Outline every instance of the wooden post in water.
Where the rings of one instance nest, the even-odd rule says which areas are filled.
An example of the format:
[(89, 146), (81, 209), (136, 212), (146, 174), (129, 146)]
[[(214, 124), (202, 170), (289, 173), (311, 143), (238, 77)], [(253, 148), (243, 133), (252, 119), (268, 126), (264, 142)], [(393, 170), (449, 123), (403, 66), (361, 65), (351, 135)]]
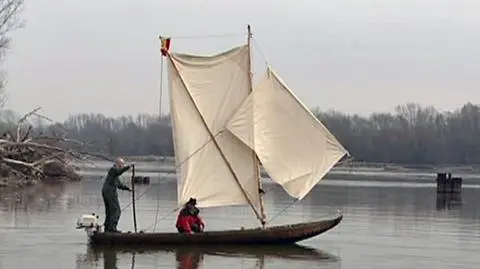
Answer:
[(459, 177), (452, 177), (451, 173), (437, 173), (437, 193), (461, 193), (462, 189), (462, 184), (463, 178)]
[(451, 179), (452, 188), (452, 192), (455, 193), (461, 193), (462, 189), (462, 178), (458, 177), (455, 177)]
[(446, 173), (437, 173), (437, 179), (436, 177), (437, 187), (437, 193), (444, 193), (446, 189), (447, 180), (446, 177)]
[(132, 175), (131, 180), (132, 198), (132, 206), (134, 227), (134, 231), (136, 234), (137, 230), (136, 215), (135, 197), (135, 166), (136, 165), (132, 164)]
[(134, 179), (134, 183), (137, 184), (150, 184), (150, 177), (148, 176), (135, 176)]
[(463, 178), (459, 177), (452, 177), (451, 172), (447, 173), (437, 173), (437, 203), (436, 201), (437, 206), (437, 210), (449, 209), (455, 205), (457, 205), (461, 202), (462, 184)]

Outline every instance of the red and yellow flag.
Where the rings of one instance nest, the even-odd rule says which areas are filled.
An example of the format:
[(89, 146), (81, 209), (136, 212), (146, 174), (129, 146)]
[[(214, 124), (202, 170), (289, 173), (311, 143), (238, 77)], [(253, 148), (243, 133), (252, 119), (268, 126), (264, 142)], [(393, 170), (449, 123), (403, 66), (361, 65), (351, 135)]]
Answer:
[(171, 38), (165, 38), (160, 36), (161, 44), (161, 52), (163, 56), (166, 56), (169, 50), (171, 41)]

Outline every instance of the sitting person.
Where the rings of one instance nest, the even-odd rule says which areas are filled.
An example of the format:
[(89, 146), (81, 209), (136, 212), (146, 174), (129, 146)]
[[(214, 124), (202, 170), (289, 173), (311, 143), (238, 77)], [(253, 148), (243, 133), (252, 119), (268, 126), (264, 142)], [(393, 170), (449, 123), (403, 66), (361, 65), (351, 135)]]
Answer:
[(176, 223), (176, 227), (179, 233), (184, 233), (203, 232), (205, 225), (202, 219), (199, 215), (199, 210), (196, 206), (196, 199), (190, 198), (189, 200), (182, 209), (179, 214)]

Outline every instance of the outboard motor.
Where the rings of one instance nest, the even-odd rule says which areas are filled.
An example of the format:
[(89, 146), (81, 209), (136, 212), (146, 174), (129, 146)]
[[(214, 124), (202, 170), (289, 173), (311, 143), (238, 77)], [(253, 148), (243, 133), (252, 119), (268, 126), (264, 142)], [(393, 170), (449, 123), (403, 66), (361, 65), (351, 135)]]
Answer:
[(101, 232), (101, 227), (98, 223), (99, 216), (94, 213), (90, 214), (85, 214), (80, 216), (77, 220), (76, 225), (76, 229), (82, 229), (82, 228), (86, 231), (88, 236), (92, 236), (91, 235), (96, 232)]

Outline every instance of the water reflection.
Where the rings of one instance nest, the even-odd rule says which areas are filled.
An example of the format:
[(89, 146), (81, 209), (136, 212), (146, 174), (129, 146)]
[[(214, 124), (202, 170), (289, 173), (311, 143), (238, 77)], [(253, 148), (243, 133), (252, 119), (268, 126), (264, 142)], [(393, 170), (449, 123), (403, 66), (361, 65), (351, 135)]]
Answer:
[(461, 208), (462, 206), (462, 194), (460, 193), (437, 193), (436, 200), (436, 209), (440, 211), (443, 210), (456, 210)]
[[(271, 258), (294, 262), (315, 262), (314, 268), (340, 268), (340, 259), (336, 256), (317, 249), (298, 245), (284, 246), (245, 246), (216, 245), (212, 246), (160, 246), (152, 248), (130, 247), (115, 248), (109, 247), (89, 247), (84, 260), (77, 260), (77, 269), (84, 266), (93, 268), (103, 257), (103, 269), (118, 269), (117, 262), (120, 255), (123, 259), (127, 256), (131, 256), (131, 268), (135, 268), (136, 263), (143, 266), (152, 261), (151, 257), (160, 258), (165, 261), (165, 256), (174, 257), (175, 261), (174, 267), (178, 269), (196, 269), (201, 267), (204, 263), (204, 257), (209, 256), (230, 259), (236, 264), (241, 260), (246, 259), (250, 259), (254, 260), (254, 266), (251, 268), (266, 268), (265, 263), (265, 258)], [(221, 268), (221, 260), (211, 260), (208, 264), (209, 268)], [(290, 264), (285, 268), (291, 268), (294, 264)], [(120, 264), (125, 265), (126, 261)]]
[(182, 250), (183, 249), (178, 249), (175, 253), (175, 255), (177, 266), (176, 268), (181, 269), (195, 269), (199, 268), (200, 263), (203, 261), (203, 253), (196, 251), (189, 251), (188, 249)]
[(18, 192), (2, 192), (0, 196), (0, 211), (24, 211), (47, 212), (51, 211), (56, 205), (58, 200), (62, 198), (65, 194), (66, 182), (59, 182), (57, 183), (39, 184), (39, 185), (28, 188)]
[[(478, 268), (479, 259), (477, 254), (480, 247), (480, 188), (464, 186), (461, 197), (438, 196), (434, 185), (393, 183), (388, 186), (379, 182), (364, 185), (330, 185), (321, 183), (304, 199), (286, 210), (272, 225), (301, 222), (319, 218), (337, 208), (342, 209), (345, 217), (339, 226), (325, 234), (300, 243), (316, 247), (341, 256), (341, 260), (333, 258), (320, 259), (316, 256), (278, 251), (244, 251), (223, 249), (181, 249), (149, 251), (142, 250), (130, 251), (115, 250), (105, 254), (100, 251), (85, 250), (87, 239), (83, 231), (75, 230), (74, 223), (79, 214), (95, 212), (104, 218), (101, 194), (101, 181), (87, 178), (81, 182), (42, 185), (16, 193), (0, 193), (0, 268), (71, 268), (75, 266), (74, 256), (79, 253), (77, 268), (130, 268), (133, 260), (136, 268), (176, 268), (202, 266), (206, 268), (246, 268), (264, 265), (267, 269), (316, 268), (403, 268), (421, 265), (421, 268)], [(152, 224), (158, 212), (159, 223), (156, 231), (173, 232), (176, 215), (170, 213), (176, 206), (176, 183), (168, 181), (160, 183), (154, 182), (149, 186), (138, 185), (138, 193), (147, 192), (137, 203), (137, 223), (141, 229)], [(207, 208), (202, 210), (209, 230), (219, 230), (259, 225), (249, 206)], [(264, 197), (269, 218), (275, 216), (290, 203), (291, 198), (278, 186)], [(131, 208), (127, 208), (122, 214), (119, 225), (120, 230), (131, 230), (133, 226)], [(122, 207), (131, 202), (130, 193), (120, 192), (119, 196)], [(50, 258), (55, 252), (55, 259)]]

